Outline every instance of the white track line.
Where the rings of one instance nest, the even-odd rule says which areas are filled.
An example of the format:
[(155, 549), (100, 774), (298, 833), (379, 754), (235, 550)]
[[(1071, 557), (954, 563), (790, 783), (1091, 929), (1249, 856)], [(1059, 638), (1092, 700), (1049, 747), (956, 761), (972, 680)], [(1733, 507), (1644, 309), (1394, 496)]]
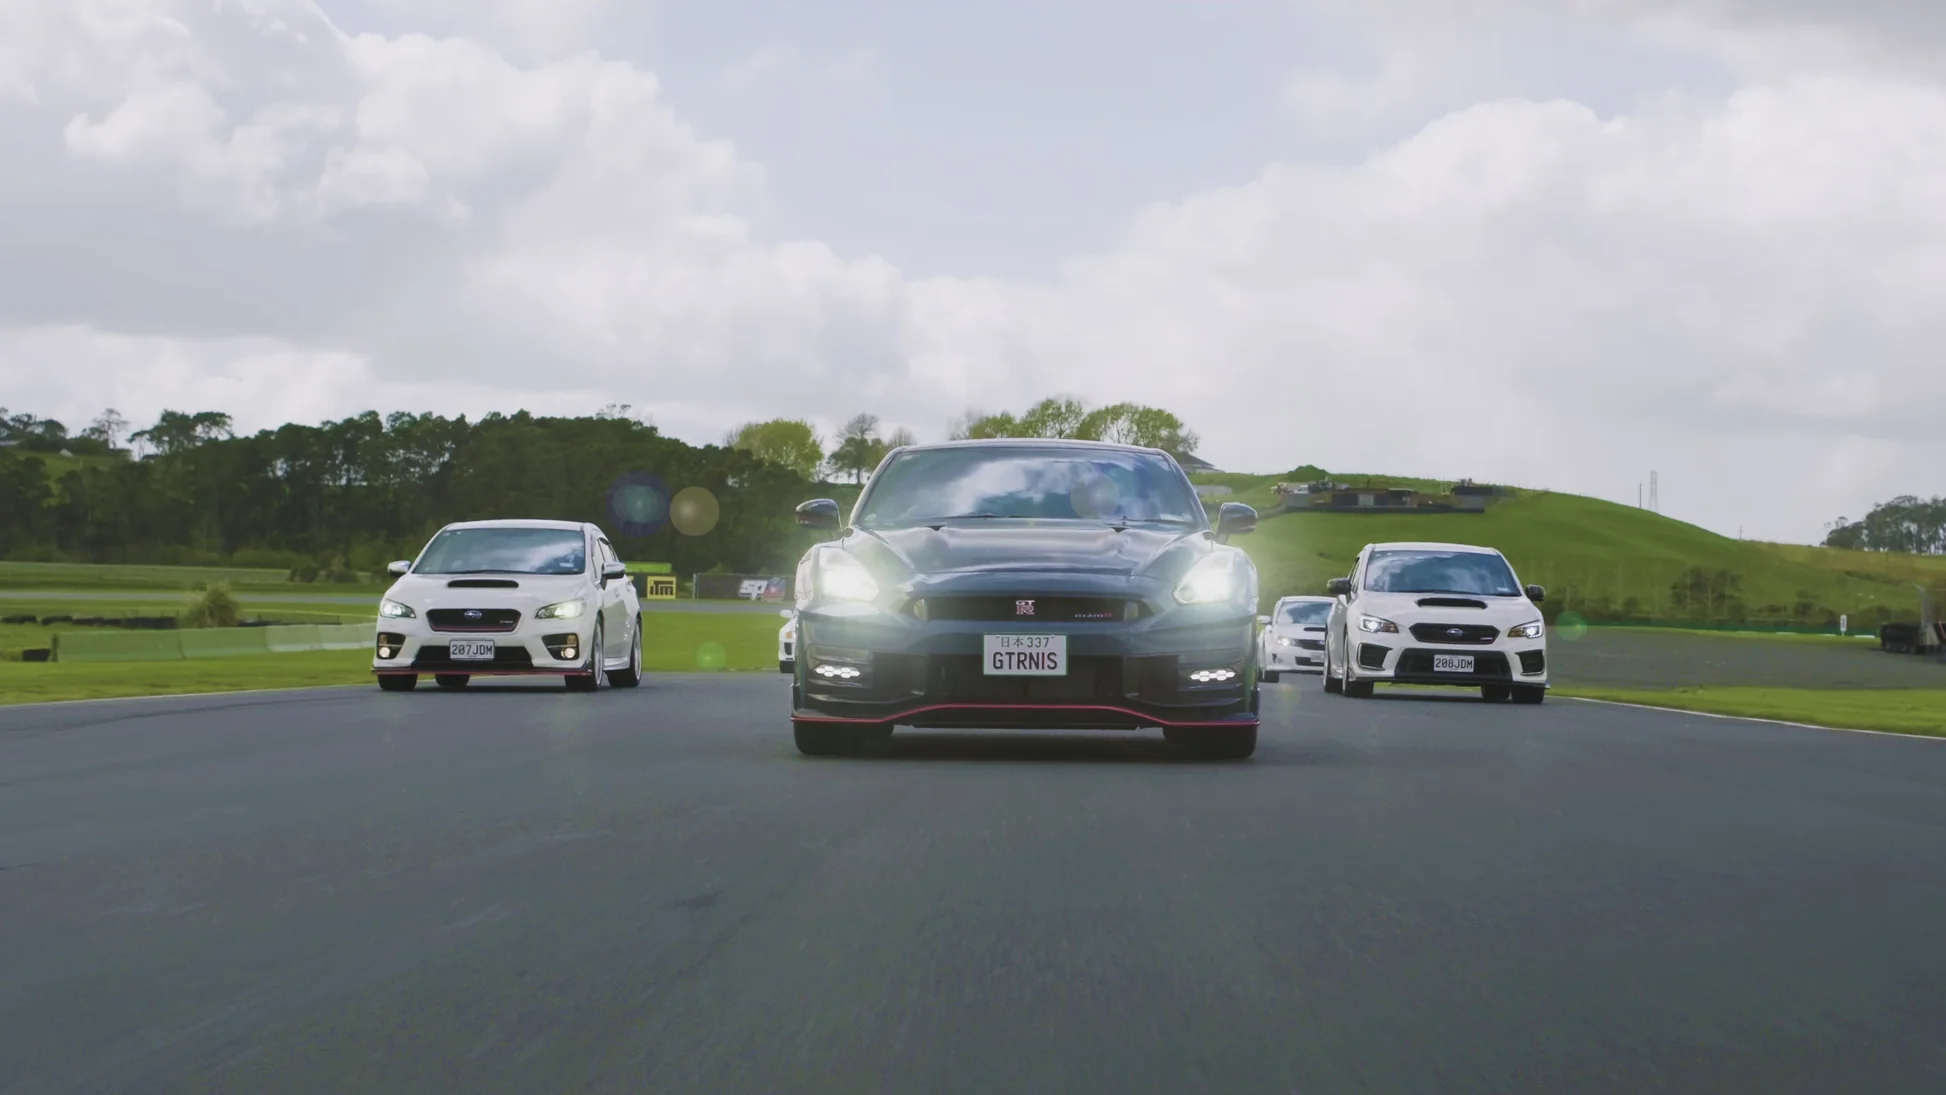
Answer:
[(1735, 721), (1742, 721), (1816, 730), (1934, 741), (1946, 741), (1946, 736), (1909, 732), (1893, 732), (1829, 726), (1750, 716), (1738, 716), (1678, 708), (1563, 695), (1558, 698), (1587, 703)]

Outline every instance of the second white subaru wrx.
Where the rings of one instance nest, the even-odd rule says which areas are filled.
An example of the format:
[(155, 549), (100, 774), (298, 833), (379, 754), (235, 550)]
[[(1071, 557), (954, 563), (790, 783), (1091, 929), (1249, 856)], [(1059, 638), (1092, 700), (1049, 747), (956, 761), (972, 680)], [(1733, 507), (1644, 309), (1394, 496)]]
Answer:
[(1548, 685), (1546, 628), (1539, 608), (1545, 592), (1540, 586), (1521, 586), (1510, 563), (1494, 548), (1467, 545), (1413, 542), (1370, 544), (1361, 551), (1350, 577), (1331, 580), (1330, 591), (1336, 599), (1326, 631), (1325, 690), (1356, 698), (1371, 697), (1375, 683), (1479, 687), (1484, 698), (1534, 704), (1544, 701)]
[(398, 578), (380, 602), (373, 665), (380, 687), (388, 691), (411, 690), (421, 674), (431, 674), (441, 687), (463, 687), (475, 676), (541, 675), (562, 677), (571, 691), (596, 691), (605, 684), (634, 688), (641, 678), (641, 614), (638, 596), (606, 535), (591, 523), (536, 520), (499, 520), (449, 524), (433, 537), (416, 560), (392, 563), (389, 571)]

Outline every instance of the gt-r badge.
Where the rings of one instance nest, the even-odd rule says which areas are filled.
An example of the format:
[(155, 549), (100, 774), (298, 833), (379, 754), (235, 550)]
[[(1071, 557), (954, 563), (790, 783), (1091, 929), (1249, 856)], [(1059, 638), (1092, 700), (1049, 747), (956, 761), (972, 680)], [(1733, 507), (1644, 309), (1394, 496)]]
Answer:
[(1035, 615), (1035, 602), (1032, 600), (1016, 600), (1016, 616), (1031, 616)]

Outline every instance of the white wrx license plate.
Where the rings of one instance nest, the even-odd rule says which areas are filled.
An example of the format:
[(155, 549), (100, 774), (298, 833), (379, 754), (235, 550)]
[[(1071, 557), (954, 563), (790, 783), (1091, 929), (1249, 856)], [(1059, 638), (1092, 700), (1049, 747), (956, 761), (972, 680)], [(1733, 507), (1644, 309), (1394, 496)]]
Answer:
[(1435, 672), (1473, 673), (1475, 669), (1475, 658), (1471, 656), (1445, 655), (1435, 655), (1433, 659), (1433, 668)]
[(1067, 671), (1066, 635), (985, 635), (984, 640), (984, 675), (1019, 676), (1065, 676)]
[(495, 642), (491, 640), (457, 640), (449, 642), (449, 657), (456, 661), (491, 661), (495, 656)]

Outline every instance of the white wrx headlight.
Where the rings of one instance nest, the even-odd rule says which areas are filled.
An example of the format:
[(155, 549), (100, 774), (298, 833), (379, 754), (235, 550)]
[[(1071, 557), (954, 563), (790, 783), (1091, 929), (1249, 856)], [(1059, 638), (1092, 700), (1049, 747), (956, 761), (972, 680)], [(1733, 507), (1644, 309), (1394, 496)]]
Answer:
[(1399, 629), (1393, 621), (1369, 615), (1363, 615), (1360, 620), (1359, 625), (1362, 631), (1372, 633), (1397, 633)]
[(584, 601), (578, 599), (547, 605), (537, 610), (535, 616), (539, 619), (572, 619), (580, 616), (585, 609)]
[(822, 552), (818, 558), (814, 580), (816, 594), (822, 598), (840, 601), (871, 602), (879, 596), (878, 584), (861, 561), (843, 550), (832, 549)]
[(1542, 621), (1537, 620), (1508, 629), (1508, 636), (1512, 638), (1532, 639), (1541, 637), (1544, 633), (1544, 625)]
[(416, 613), (411, 607), (396, 601), (386, 599), (381, 601), (379, 612), (381, 616), (395, 619), (416, 617)]
[(1192, 567), (1177, 586), (1174, 593), (1178, 602), (1185, 604), (1212, 604), (1238, 598), (1245, 594), (1244, 575), (1239, 573), (1238, 552), (1222, 551), (1207, 556)]

